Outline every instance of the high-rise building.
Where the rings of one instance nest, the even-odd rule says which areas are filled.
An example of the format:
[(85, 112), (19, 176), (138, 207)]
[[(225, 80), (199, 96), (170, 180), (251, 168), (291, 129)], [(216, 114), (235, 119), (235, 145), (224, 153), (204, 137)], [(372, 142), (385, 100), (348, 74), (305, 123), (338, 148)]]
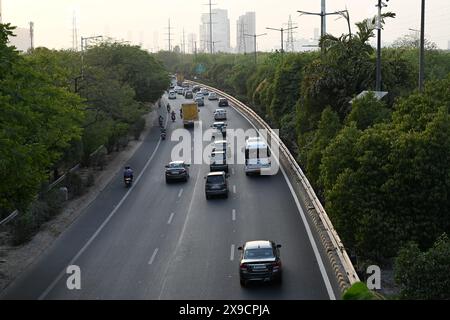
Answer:
[(0, 1), (0, 23), (2, 23), (2, 7), (1, 0)]
[[(221, 9), (212, 9), (212, 32), (213, 52), (230, 52), (230, 24), (227, 10)], [(199, 50), (205, 52), (209, 52), (210, 48), (210, 17), (209, 13), (205, 13), (201, 15), (201, 23), (199, 31), (200, 37), (200, 43)]]
[(256, 33), (256, 23), (255, 12), (246, 12), (245, 15), (240, 16), (237, 21), (236, 48), (236, 52), (241, 53), (251, 52), (255, 51), (253, 38), (245, 35), (246, 34), (252, 35)]
[(9, 37), (9, 44), (16, 47), (19, 51), (25, 52), (29, 49), (31, 48), (31, 40), (30, 29), (28, 28), (22, 28), (18, 27), (12, 32), (16, 35), (12, 37)]

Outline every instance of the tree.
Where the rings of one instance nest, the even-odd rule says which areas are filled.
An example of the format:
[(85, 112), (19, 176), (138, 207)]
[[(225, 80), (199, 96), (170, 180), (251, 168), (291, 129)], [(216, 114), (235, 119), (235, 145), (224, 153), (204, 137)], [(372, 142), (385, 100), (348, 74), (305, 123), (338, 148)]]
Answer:
[(448, 275), (448, 267), (450, 264), (450, 241), (447, 235), (444, 233), (437, 239), (432, 247), (425, 251), (421, 251), (418, 245), (412, 242), (403, 247), (399, 252), (398, 256), (395, 261), (395, 281), (399, 284), (401, 291), (401, 297), (407, 299), (421, 299), (434, 300), (441, 299), (446, 300), (450, 299), (450, 278)]
[(12, 48), (7, 45), (7, 39), (11, 34), (13, 29), (8, 25), (0, 25), (0, 56), (2, 57), (0, 65), (0, 103), (2, 111), (0, 115), (0, 182), (0, 213), (4, 215), (15, 209), (22, 209), (26, 208), (38, 190), (41, 183), (47, 180), (47, 174), (48, 170), (70, 144), (71, 141), (79, 139), (82, 133), (81, 124), (84, 116), (82, 100), (76, 95), (70, 92), (65, 88), (54, 86), (54, 80), (48, 74), (33, 68), (32, 64)]

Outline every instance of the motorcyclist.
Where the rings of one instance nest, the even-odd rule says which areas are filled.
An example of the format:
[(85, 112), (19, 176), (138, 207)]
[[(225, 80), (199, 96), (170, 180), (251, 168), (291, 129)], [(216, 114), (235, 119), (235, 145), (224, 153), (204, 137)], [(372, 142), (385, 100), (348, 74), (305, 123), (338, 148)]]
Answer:
[(171, 113), (171, 117), (172, 121), (175, 121), (176, 117), (175, 111), (172, 111)]
[(167, 112), (170, 113), (171, 108), (169, 102), (167, 105)]
[(163, 124), (164, 117), (163, 119), (162, 115), (160, 115), (159, 118), (159, 125), (162, 126)]
[(180, 112), (180, 118), (184, 117), (183, 116), (183, 112), (181, 107)]
[(127, 178), (131, 178), (132, 181), (133, 179), (133, 172), (132, 168), (128, 165), (126, 167), (125, 165), (124, 175), (124, 179)]

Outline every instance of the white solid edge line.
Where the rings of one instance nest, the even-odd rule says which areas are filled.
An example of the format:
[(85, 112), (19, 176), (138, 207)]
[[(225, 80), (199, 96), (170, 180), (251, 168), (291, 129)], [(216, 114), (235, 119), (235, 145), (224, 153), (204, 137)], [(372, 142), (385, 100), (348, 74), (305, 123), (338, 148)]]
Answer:
[(172, 212), (167, 223), (167, 224), (171, 224), (172, 220), (174, 216), (174, 212)]
[(150, 265), (152, 264), (156, 256), (156, 253), (157, 255), (159, 249), (157, 248), (156, 248), (153, 253), (148, 263)]
[(234, 244), (231, 245), (230, 260), (232, 261), (234, 260), (234, 256), (235, 246)]
[[(67, 265), (73, 265), (76, 260), (80, 257), (98, 235), (110, 220), (121, 206), (126, 199), (137, 184), (140, 179), (150, 163), (154, 157), (158, 149), (161, 142), (161, 138), (160, 138), (152, 154), (145, 165), (143, 169), (136, 179), (130, 188), (122, 198), (115, 208), (111, 212), (108, 216), (95, 232), (78, 252), (71, 260)], [(39, 296), (38, 300), (43, 300), (50, 292), (56, 285), (66, 273), (64, 269), (42, 294)], [(166, 118), (166, 125), (167, 127), (168, 118)]]
[[(305, 215), (295, 192), (283, 168), (279, 162), (276, 158), (278, 165), (281, 170), (290, 190), (295, 202), (303, 222), (315, 256), (328, 294), (331, 300), (336, 300), (336, 298), (327, 273), (320, 254), (316, 243)], [(239, 114), (249, 122), (251, 126), (258, 130), (256, 126), (239, 110), (233, 106), (232, 106)]]

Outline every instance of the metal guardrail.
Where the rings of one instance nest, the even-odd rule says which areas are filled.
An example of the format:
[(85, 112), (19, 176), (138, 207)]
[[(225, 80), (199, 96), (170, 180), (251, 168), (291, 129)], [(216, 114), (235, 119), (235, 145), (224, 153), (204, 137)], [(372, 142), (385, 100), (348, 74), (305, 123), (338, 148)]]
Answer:
[[(208, 86), (198, 82), (190, 81), (189, 82), (205, 87), (209, 90), (214, 91), (220, 95), (227, 98), (235, 107), (248, 116), (262, 128), (266, 129), (270, 138), (278, 144), (280, 150), (280, 154), (285, 157), (290, 167), (296, 174), (298, 179), (306, 191), (307, 195), (315, 210), (326, 233), (327, 237), (331, 243), (332, 248), (338, 259), (338, 261), (332, 258), (330, 262), (332, 265), (337, 263), (338, 265), (334, 267), (342, 292), (354, 283), (359, 281), (359, 278), (341, 240), (321, 203), (307, 178), (287, 147), (279, 137), (261, 117), (250, 108), (232, 96), (213, 87)], [(339, 270), (340, 265), (346, 274), (344, 276)], [(322, 242), (326, 241), (322, 237)]]
[(16, 210), (13, 212), (8, 216), (2, 220), (0, 222), (0, 226), (5, 225), (10, 221), (14, 219), (19, 213), (19, 212), (20, 211)]

